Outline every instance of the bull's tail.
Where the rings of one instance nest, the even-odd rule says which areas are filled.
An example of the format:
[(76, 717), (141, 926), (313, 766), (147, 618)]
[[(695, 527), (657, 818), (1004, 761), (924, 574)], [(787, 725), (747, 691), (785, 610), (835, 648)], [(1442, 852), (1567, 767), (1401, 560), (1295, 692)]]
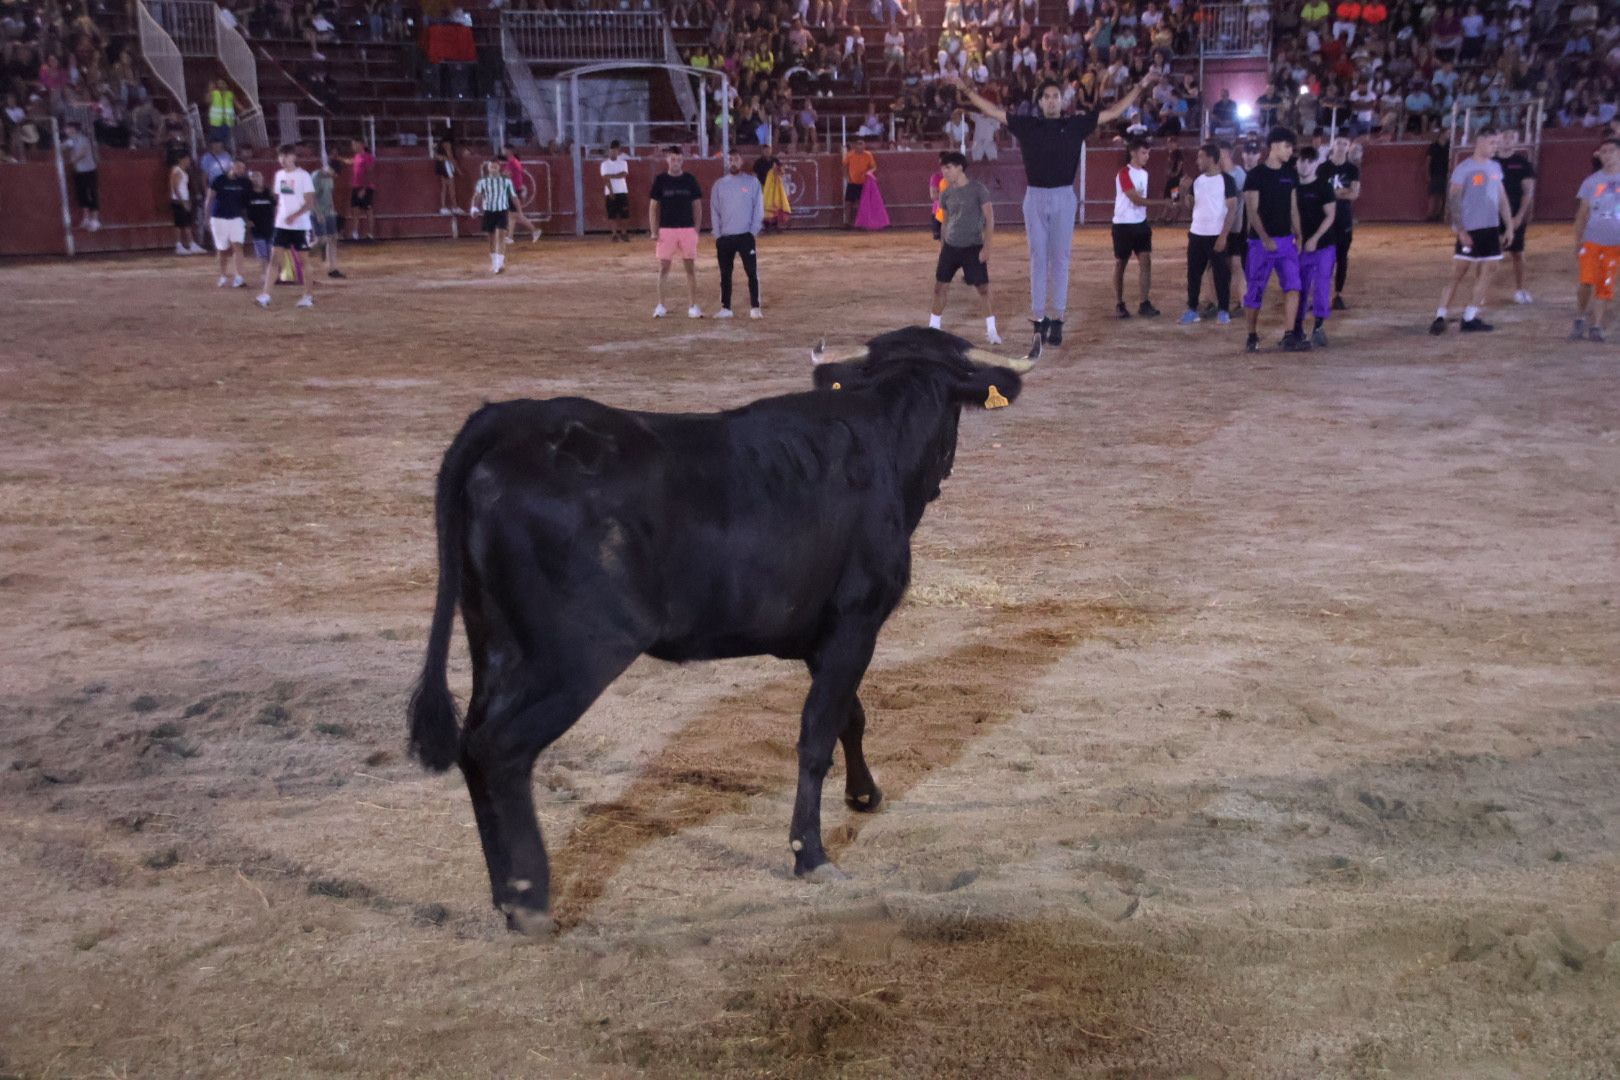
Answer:
[(459, 759), (462, 734), (459, 714), (448, 685), (446, 668), (455, 614), (460, 597), (465, 549), (466, 524), (463, 492), (469, 472), (488, 449), (498, 434), (492, 407), (487, 406), (469, 419), (446, 453), (437, 478), (435, 511), (439, 572), (436, 600), (423, 669), (408, 704), (410, 753), (428, 770), (442, 773)]

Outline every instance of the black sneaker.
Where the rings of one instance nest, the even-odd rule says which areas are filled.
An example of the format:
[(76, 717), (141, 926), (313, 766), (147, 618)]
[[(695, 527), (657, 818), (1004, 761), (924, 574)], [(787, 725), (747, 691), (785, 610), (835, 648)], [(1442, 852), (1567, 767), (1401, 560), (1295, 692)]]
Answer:
[(1036, 337), (1043, 343), (1048, 343), (1048, 331), (1051, 321), (1050, 319), (1044, 318), (1037, 320), (1031, 320)]
[(1468, 333), (1475, 332), (1490, 332), (1494, 330), (1494, 326), (1485, 322), (1480, 318), (1476, 316), (1475, 318), (1464, 320), (1461, 324), (1460, 328), (1462, 332)]
[(1062, 344), (1063, 320), (1057, 319), (1048, 319), (1045, 340), (1048, 345), (1057, 346)]
[(1157, 317), (1162, 313), (1147, 300), (1143, 300), (1139, 306), (1138, 310), (1138, 314), (1143, 317)]
[(1310, 340), (1313, 348), (1324, 348), (1328, 346), (1328, 341), (1323, 328), (1318, 327), (1313, 330)]
[(328, 272), (328, 278), (343, 279), (347, 276), (340, 270), (334, 269)]
[(1125, 303), (1121, 301), (1116, 304), (1116, 316), (1121, 319), (1129, 319), (1131, 315)]
[(1245, 346), (1245, 351), (1251, 353), (1259, 352), (1259, 339), (1257, 334), (1251, 333), (1247, 335)]
[(1332, 303), (1332, 309), (1336, 311), (1343, 311), (1348, 310), (1341, 296), (1334, 296)]
[(1291, 331), (1284, 335), (1281, 341), (1281, 346), (1285, 352), (1303, 352), (1310, 351), (1311, 347), (1310, 343), (1302, 334)]
[(1447, 329), (1447, 320), (1443, 317), (1437, 316), (1430, 325), (1429, 330), (1430, 335), (1440, 336), (1445, 334)]

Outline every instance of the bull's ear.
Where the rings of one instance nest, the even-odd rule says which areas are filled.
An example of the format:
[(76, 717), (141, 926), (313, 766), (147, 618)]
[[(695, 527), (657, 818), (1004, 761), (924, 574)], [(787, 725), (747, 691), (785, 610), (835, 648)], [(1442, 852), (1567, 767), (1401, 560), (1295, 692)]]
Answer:
[(977, 405), (987, 408), (1000, 408), (1011, 404), (1019, 395), (1021, 388), (1021, 376), (1007, 367), (975, 366), (972, 373), (958, 377), (952, 388), (953, 399), (959, 403)]
[(819, 390), (839, 390), (849, 383), (851, 375), (851, 365), (839, 362), (825, 362), (815, 366), (813, 370), (813, 386)]

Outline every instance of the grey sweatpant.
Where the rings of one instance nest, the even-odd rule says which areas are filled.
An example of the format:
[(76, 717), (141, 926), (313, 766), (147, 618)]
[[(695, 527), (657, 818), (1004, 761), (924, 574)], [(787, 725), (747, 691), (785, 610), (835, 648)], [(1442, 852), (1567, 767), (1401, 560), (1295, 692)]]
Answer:
[(1078, 197), (1073, 186), (1060, 188), (1028, 187), (1022, 204), (1028, 244), (1030, 270), (1031, 314), (1035, 319), (1064, 317), (1068, 291), (1069, 268)]

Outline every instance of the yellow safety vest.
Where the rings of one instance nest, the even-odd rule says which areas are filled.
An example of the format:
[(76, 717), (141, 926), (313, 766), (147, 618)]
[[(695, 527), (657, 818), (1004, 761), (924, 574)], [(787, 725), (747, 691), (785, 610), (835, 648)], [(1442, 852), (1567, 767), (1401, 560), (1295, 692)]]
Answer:
[(209, 125), (213, 127), (234, 126), (236, 121), (235, 98), (234, 91), (227, 89), (222, 90), (216, 89), (209, 92)]

